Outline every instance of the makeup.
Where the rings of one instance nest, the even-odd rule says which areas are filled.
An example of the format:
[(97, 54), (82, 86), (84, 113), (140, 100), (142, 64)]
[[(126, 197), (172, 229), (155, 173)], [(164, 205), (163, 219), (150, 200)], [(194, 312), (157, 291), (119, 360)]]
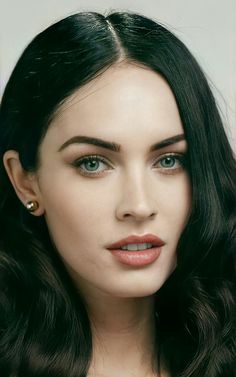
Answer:
[(134, 235), (129, 236), (108, 246), (107, 248), (116, 259), (121, 263), (132, 266), (137, 267), (141, 267), (153, 263), (159, 256), (161, 252), (162, 247), (165, 243), (158, 237), (152, 234), (147, 234), (142, 236)]
[(132, 266), (136, 267), (140, 267), (151, 264), (152, 263), (158, 258), (161, 252), (161, 247), (153, 247), (153, 248), (142, 250), (144, 251), (130, 251), (118, 249), (114, 249), (110, 250), (110, 251), (115, 258), (121, 263)]

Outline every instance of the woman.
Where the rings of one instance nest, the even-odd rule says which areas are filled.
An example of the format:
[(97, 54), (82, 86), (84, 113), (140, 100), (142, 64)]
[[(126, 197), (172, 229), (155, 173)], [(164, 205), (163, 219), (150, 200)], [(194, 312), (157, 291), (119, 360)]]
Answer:
[(36, 37), (24, 51), (11, 76), (2, 99), (0, 116), (1, 158), (0, 177), (1, 239), (1, 308), (0, 369), (2, 377), (28, 377), (129, 376), (234, 377), (236, 368), (236, 295), (235, 272), (236, 164), (213, 97), (203, 73), (189, 51), (172, 33), (150, 19), (132, 13), (112, 13), (106, 17), (97, 13), (81, 13), (69, 17), (51, 26)]

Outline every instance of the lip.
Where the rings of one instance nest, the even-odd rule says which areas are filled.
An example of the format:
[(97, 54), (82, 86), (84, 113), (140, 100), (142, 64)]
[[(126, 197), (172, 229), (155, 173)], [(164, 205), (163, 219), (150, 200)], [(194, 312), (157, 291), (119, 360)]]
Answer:
[[(132, 235), (128, 237), (118, 241), (108, 246), (107, 248), (116, 259), (118, 261), (123, 264), (130, 266), (137, 267), (142, 267), (150, 264), (154, 262), (159, 256), (161, 252), (162, 246), (166, 243), (158, 237), (151, 234), (147, 234), (143, 236)], [(137, 243), (135, 244), (144, 243), (152, 243), (153, 247), (148, 249), (136, 251), (122, 250), (121, 251), (121, 247), (125, 246), (132, 243)]]
[(157, 236), (152, 234), (146, 234), (142, 236), (134, 235), (132, 235), (118, 241), (108, 246), (107, 249), (111, 250), (114, 249), (120, 249), (120, 248), (129, 244), (150, 243), (156, 247), (160, 247), (164, 245), (165, 243), (164, 241)]

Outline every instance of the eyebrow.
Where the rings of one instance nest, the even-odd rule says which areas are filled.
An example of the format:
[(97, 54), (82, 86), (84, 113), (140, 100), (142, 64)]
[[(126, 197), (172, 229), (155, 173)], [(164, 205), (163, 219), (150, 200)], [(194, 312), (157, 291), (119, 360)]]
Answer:
[[(110, 150), (114, 152), (120, 152), (121, 148), (121, 145), (114, 142), (110, 142), (97, 138), (85, 136), (74, 136), (68, 140), (64, 143), (62, 145), (58, 150), (59, 152), (63, 150), (67, 147), (72, 144), (88, 144), (93, 145)], [(158, 150), (163, 148), (177, 143), (183, 140), (185, 140), (185, 135), (183, 134), (179, 134), (174, 136), (173, 136), (156, 143), (151, 146), (150, 151), (151, 152)]]

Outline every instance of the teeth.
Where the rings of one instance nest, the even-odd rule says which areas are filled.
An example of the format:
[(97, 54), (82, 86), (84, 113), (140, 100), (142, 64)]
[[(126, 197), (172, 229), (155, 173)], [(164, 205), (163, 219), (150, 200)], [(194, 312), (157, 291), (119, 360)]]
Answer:
[(123, 250), (127, 250), (132, 251), (143, 250), (148, 249), (152, 247), (152, 244), (150, 243), (144, 243), (140, 244), (129, 244), (120, 248)]

